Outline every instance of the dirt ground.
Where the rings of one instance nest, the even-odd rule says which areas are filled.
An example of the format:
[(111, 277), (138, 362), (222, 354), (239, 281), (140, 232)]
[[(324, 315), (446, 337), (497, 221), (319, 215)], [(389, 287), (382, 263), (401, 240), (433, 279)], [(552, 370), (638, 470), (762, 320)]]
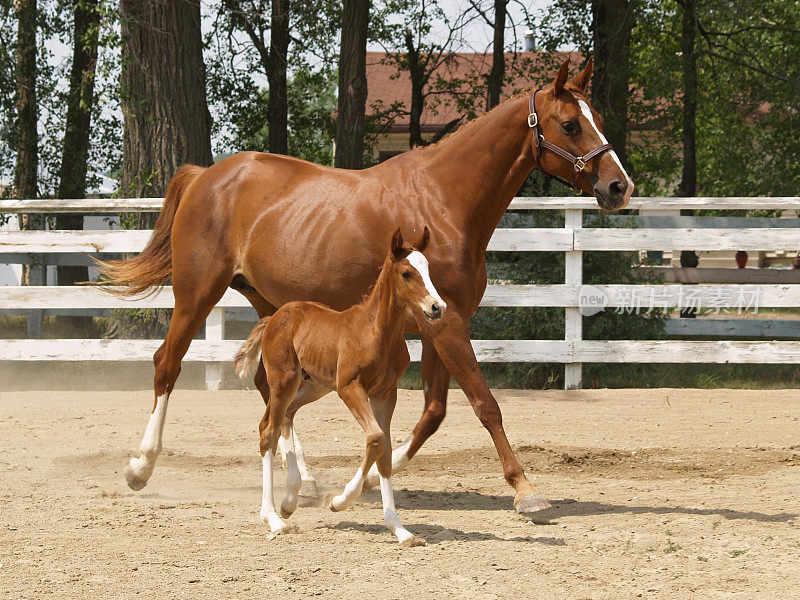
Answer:
[[(535, 524), (512, 512), (512, 492), (503, 481), (494, 449), (461, 393), (452, 390), (448, 419), (408, 468), (394, 479), (400, 517), (412, 532), (428, 540), (425, 547), (401, 548), (382, 525), (379, 493), (370, 490), (349, 511), (333, 513), (323, 506), (300, 508), (292, 518), (299, 532), (271, 539), (258, 517), (261, 478), (256, 431), (263, 405), (256, 392), (175, 392), (171, 399), (163, 454), (148, 487), (136, 494), (125, 486), (121, 472), (140, 441), (152, 400), (147, 392), (14, 392), (0, 395), (0, 598), (307, 598), (544, 598), (551, 599), (699, 598), (800, 599), (800, 398), (796, 391), (658, 390), (498, 391), (507, 432), (533, 482), (558, 506), (549, 524)], [(364, 436), (336, 396), (329, 396), (299, 413), (298, 426), (311, 465), (324, 493), (338, 492), (357, 468)], [(392, 438), (399, 441), (411, 430), (421, 409), (421, 392), (401, 392)]]

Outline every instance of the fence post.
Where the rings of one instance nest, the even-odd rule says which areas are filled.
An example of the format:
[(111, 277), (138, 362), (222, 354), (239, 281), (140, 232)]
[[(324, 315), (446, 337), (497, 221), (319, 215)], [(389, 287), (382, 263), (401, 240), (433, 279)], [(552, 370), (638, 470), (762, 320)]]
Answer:
[[(39, 255), (30, 254), (28, 263), (29, 269), (29, 280), (28, 284), (31, 286), (47, 286), (47, 268), (46, 255), (43, 254)], [(29, 339), (40, 338), (42, 334), (44, 311), (40, 309), (27, 311), (27, 325), (26, 323), (27, 336)]]
[[(206, 320), (206, 340), (211, 341), (220, 341), (224, 340), (225, 334), (225, 307), (214, 307)], [(205, 366), (205, 374), (206, 390), (211, 391), (217, 391), (221, 384), (224, 362), (208, 362)]]
[[(582, 317), (579, 306), (565, 308), (565, 340), (574, 344), (582, 339)], [(566, 251), (565, 278), (566, 285), (578, 286), (582, 285), (582, 252), (578, 250)], [(564, 385), (566, 390), (582, 388), (582, 363), (567, 363), (565, 367)], [(565, 214), (565, 228), (572, 229), (582, 229), (582, 209), (566, 209)]]

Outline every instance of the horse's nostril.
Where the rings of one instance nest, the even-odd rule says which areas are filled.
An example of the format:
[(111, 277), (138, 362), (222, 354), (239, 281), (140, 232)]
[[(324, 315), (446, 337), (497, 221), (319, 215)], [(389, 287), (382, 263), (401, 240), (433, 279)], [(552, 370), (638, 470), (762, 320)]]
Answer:
[(439, 314), (440, 312), (440, 308), (439, 304), (434, 302), (431, 307), (433, 313), (435, 314)]
[(609, 194), (613, 196), (620, 196), (624, 194), (627, 189), (627, 184), (626, 184), (619, 180), (613, 180), (609, 185)]

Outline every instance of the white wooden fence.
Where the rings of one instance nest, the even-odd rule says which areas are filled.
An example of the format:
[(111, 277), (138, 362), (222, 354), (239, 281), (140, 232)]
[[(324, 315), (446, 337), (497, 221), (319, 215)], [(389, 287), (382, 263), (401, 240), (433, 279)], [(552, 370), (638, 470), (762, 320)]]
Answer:
[[(800, 363), (800, 341), (600, 341), (583, 339), (579, 296), (582, 290), (582, 252), (590, 250), (618, 251), (635, 250), (786, 250), (796, 252), (800, 247), (800, 229), (795, 227), (745, 228), (583, 228), (583, 210), (598, 210), (592, 198), (515, 198), (510, 210), (565, 210), (564, 228), (497, 229), (488, 246), (491, 251), (562, 251), (566, 253), (566, 273), (564, 285), (489, 285), (481, 306), (508, 307), (563, 307), (566, 312), (565, 340), (477, 340), (473, 342), (478, 360), (486, 362), (559, 362), (565, 364), (565, 387), (573, 389), (581, 387), (581, 366), (583, 362), (710, 363)], [(763, 284), (733, 285), (596, 285), (591, 292), (604, 296), (607, 308), (630, 307), (631, 298), (655, 299), (658, 307), (685, 307), (687, 297), (707, 307), (732, 294), (757, 296), (758, 307), (800, 307), (800, 284)], [(141, 251), (150, 236), (150, 231), (0, 231), (0, 263), (4, 254), (124, 253)], [(76, 340), (0, 339), (0, 359), (20, 361), (150, 361), (160, 340)], [(95, 288), (28, 286), (24, 287), (0, 287), (0, 310), (148, 308), (170, 308), (174, 304), (170, 287), (146, 299), (131, 301), (110, 296)], [(194, 340), (184, 360), (206, 362), (206, 383), (210, 390), (219, 387), (223, 364), (231, 359), (241, 342), (225, 339), (225, 310), (250, 306), (242, 296), (229, 289), (207, 319), (205, 340)], [(92, 214), (157, 211), (161, 209), (161, 198), (141, 199), (29, 200), (0, 200), (0, 213), (88, 213)], [(640, 198), (632, 200), (630, 208), (663, 209), (800, 209), (800, 197), (774, 198)], [(412, 360), (420, 360), (420, 342), (409, 341)]]

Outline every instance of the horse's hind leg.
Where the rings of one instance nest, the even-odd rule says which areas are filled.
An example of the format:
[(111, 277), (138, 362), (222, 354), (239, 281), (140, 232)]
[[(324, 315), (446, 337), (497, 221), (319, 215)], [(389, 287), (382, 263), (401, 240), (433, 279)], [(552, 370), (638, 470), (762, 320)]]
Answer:
[(156, 460), (162, 449), (162, 437), (169, 397), (181, 369), (181, 361), (194, 337), (211, 310), (224, 293), (228, 282), (226, 274), (220, 268), (216, 278), (211, 276), (207, 272), (194, 275), (196, 286), (188, 285), (185, 277), (181, 279), (183, 285), (174, 288), (175, 306), (166, 339), (154, 355), (155, 374), (154, 381), (155, 404), (140, 446), (140, 457), (131, 459), (125, 471), (125, 477), (130, 488), (137, 491), (144, 487), (152, 474)]

